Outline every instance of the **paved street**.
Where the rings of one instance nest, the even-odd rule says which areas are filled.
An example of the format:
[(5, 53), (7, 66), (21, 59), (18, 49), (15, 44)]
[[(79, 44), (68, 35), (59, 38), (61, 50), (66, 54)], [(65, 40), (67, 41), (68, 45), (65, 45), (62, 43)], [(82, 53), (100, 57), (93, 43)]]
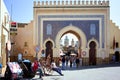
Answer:
[[(61, 76), (55, 72), (52, 72), (54, 73), (50, 76), (45, 76), (44, 75), (43, 80), (120, 80), (120, 63), (114, 63), (116, 64), (103, 65), (99, 66), (101, 65), (97, 66), (83, 66), (78, 68), (80, 69), (72, 68), (73, 69), (69, 68), (67, 69), (62, 71), (64, 75), (65, 76)], [(37, 74), (34, 78), (30, 79), (22, 79), (25, 80), (41, 80)], [(2, 80), (4, 80), (3, 78)]]
[[(65, 76), (58, 76), (60, 75), (55, 72), (54, 72), (52, 76), (47, 76), (43, 77), (43, 80), (120, 80), (120, 63), (115, 63), (117, 64), (112, 64), (101, 66), (87, 66), (81, 67), (78, 69), (73, 68), (75, 69), (68, 69), (63, 71), (64, 75)], [(36, 76), (31, 80), (37, 80), (35, 79), (41, 80), (37, 78), (39, 77), (37, 76)]]

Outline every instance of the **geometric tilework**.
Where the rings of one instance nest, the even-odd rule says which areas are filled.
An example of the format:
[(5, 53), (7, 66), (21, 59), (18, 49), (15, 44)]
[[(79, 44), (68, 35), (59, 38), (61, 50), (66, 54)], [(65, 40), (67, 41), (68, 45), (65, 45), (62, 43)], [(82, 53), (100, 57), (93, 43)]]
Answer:
[[(51, 21), (47, 20), (44, 20), (43, 23), (43, 27), (44, 27), (43, 31), (44, 33), (43, 37), (44, 41), (47, 37), (51, 37), (54, 41), (55, 39), (55, 37), (58, 31), (64, 27), (67, 26), (69, 26), (69, 24), (73, 24), (72, 25), (77, 27), (81, 29), (85, 34), (87, 38), (87, 41), (93, 37), (99, 42), (99, 20), (78, 20), (81, 18), (101, 18), (102, 22), (101, 26), (102, 24), (102, 48), (104, 48), (104, 38), (105, 40), (104, 36), (104, 32), (105, 34), (104, 29), (104, 23), (105, 25), (104, 20), (104, 15), (39, 15), (38, 18), (38, 34), (40, 34), (40, 23), (42, 18), (49, 18), (47, 19), (54, 18), (69, 18), (69, 20), (49, 20)], [(89, 26), (91, 25), (89, 24), (95, 24), (97, 26), (96, 29), (96, 35), (92, 36), (94, 35), (91, 36), (89, 32), (90, 30)], [(52, 28), (53, 30), (52, 31), (53, 35), (48, 35), (50, 36), (46, 35), (46, 30), (47, 24), (51, 24), (53, 28)], [(39, 40), (40, 42), (40, 38), (38, 35), (38, 41), (40, 44)], [(73, 20), (72, 18), (77, 18), (77, 20)], [(70, 19), (71, 17), (71, 21)]]

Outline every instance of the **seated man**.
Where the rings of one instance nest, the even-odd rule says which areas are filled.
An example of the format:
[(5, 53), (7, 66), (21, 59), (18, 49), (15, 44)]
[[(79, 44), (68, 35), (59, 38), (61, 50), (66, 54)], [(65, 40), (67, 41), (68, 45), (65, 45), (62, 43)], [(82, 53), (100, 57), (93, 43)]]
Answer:
[(33, 62), (32, 67), (33, 72), (35, 72), (35, 74), (38, 70), (39, 74), (39, 78), (42, 78), (43, 74), (42, 69), (42, 65), (41, 67), (40, 61), (39, 63), (37, 59)]
[(57, 72), (58, 73), (62, 76), (63, 76), (63, 75), (60, 68), (56, 66), (56, 65), (54, 61), (55, 60), (52, 60), (51, 67), (52, 70)]

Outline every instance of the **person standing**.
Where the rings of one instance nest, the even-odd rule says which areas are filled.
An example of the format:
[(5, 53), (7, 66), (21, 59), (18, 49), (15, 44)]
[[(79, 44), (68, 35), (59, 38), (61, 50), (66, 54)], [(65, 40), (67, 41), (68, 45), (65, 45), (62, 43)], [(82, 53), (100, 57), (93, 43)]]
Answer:
[(74, 67), (76, 67), (76, 56), (72, 56), (73, 66)]
[(80, 63), (79, 57), (77, 57), (76, 60), (76, 67), (78, 68), (79, 67), (79, 63)]
[(73, 57), (71, 55), (70, 57), (70, 68), (72, 68), (73, 61)]
[(62, 59), (62, 68), (64, 71), (65, 67), (65, 56), (63, 56)]
[(68, 67), (69, 57), (70, 56), (66, 56), (65, 61), (66, 59), (66, 67)]
[(0, 75), (2, 72), (2, 64), (0, 62)]

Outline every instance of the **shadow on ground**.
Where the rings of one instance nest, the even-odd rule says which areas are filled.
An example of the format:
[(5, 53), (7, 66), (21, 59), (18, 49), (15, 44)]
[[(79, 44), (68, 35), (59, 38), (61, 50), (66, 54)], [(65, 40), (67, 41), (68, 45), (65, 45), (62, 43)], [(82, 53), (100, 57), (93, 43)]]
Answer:
[(81, 66), (77, 68), (75, 67), (70, 68), (70, 67), (65, 68), (64, 70), (78, 70), (91, 69), (100, 68), (113, 67), (120, 67), (120, 63), (109, 63), (111, 64), (106, 64), (96, 65), (92, 66), (94, 65), (90, 66)]

